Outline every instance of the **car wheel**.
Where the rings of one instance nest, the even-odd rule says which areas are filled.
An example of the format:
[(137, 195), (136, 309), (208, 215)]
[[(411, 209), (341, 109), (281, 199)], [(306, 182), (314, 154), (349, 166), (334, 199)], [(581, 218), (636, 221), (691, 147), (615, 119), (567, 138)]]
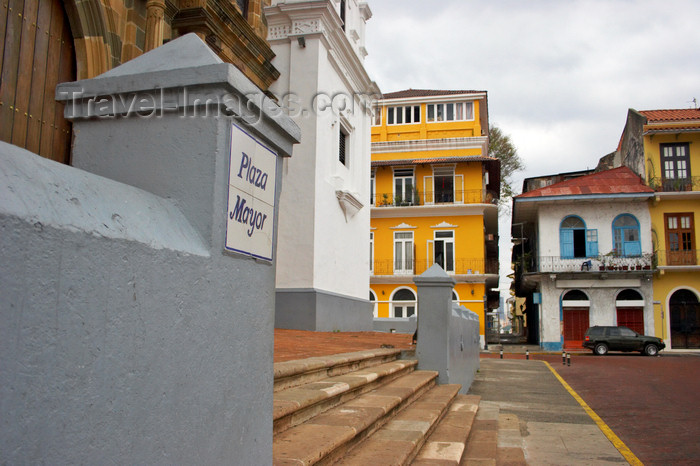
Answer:
[(657, 346), (653, 344), (648, 344), (644, 349), (644, 354), (648, 355), (649, 356), (654, 356), (658, 355), (658, 350)]
[(606, 355), (608, 351), (608, 346), (604, 343), (598, 343), (597, 345), (596, 343), (594, 350), (595, 354), (600, 355)]

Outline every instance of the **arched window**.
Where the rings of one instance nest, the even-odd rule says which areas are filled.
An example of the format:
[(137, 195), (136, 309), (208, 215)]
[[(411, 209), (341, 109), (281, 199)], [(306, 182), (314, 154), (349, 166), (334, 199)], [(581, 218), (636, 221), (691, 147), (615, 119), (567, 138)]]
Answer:
[(454, 290), (452, 290), (452, 299), (453, 303), (458, 304), (459, 300), (458, 296)]
[(639, 223), (635, 217), (629, 214), (622, 214), (615, 218), (613, 222), (613, 249), (617, 255), (626, 257), (637, 256), (641, 256), (641, 248)]
[(563, 258), (580, 258), (598, 256), (598, 239), (597, 230), (593, 229), (587, 229), (583, 220), (577, 216), (568, 216), (560, 223), (560, 256)]
[(397, 291), (394, 295), (392, 301), (393, 317), (398, 318), (407, 318), (415, 314), (416, 314), (416, 296), (412, 290), (404, 288)]
[(369, 301), (372, 303), (373, 307), (373, 314), (374, 318), (378, 318), (378, 309), (376, 296), (373, 290), (369, 289)]

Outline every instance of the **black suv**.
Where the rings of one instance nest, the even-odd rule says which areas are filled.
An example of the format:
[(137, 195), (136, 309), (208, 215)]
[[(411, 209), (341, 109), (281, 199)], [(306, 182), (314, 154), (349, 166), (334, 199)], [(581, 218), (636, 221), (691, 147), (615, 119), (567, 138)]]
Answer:
[(634, 331), (624, 326), (595, 326), (590, 328), (586, 331), (583, 346), (592, 350), (596, 355), (605, 355), (609, 350), (614, 351), (623, 351), (628, 352), (635, 351), (639, 351), (643, 354), (654, 356), (658, 354), (658, 351), (664, 349), (665, 345), (662, 339), (655, 337), (641, 335)]

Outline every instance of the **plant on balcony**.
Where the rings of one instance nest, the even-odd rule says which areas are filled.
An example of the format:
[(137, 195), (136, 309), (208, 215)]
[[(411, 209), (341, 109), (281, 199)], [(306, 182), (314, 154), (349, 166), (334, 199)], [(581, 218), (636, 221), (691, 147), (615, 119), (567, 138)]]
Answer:
[(395, 195), (394, 198), (394, 204), (395, 206), (399, 206), (403, 205), (403, 201), (402, 196), (398, 195)]
[(389, 205), (389, 200), (388, 195), (387, 193), (383, 193), (382, 196), (382, 200), (380, 205), (385, 206)]

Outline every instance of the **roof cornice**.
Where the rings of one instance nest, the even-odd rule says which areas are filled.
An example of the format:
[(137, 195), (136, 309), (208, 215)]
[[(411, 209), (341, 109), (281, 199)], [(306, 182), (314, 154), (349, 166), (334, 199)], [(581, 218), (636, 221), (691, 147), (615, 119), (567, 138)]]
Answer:
[(450, 102), (470, 100), (474, 101), (484, 99), (486, 98), (487, 94), (486, 92), (478, 92), (476, 93), (454, 94), (431, 96), (410, 97), (387, 99), (380, 99), (378, 102), (379, 105), (384, 106), (406, 104), (429, 103), (433, 103)]

